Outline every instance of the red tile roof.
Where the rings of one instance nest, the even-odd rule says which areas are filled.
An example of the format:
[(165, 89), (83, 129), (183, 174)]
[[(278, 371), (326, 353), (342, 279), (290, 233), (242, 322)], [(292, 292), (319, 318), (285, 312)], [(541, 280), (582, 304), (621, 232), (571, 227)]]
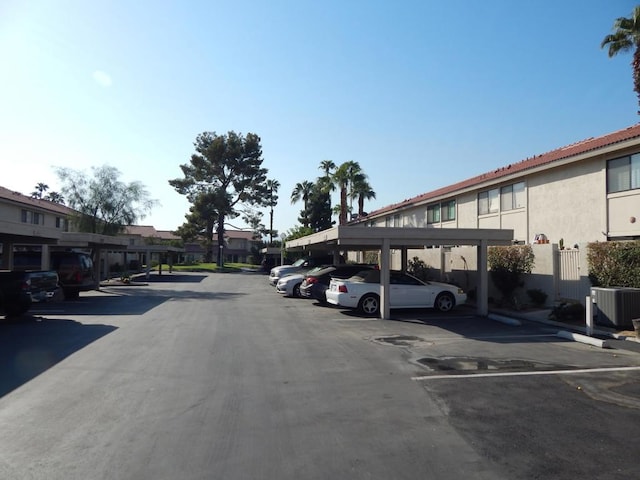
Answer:
[[(640, 137), (640, 123), (597, 138), (592, 137), (557, 149), (540, 155), (535, 155), (522, 161), (499, 168), (460, 182), (378, 209), (369, 213), (368, 218), (387, 212), (404, 208), (417, 203), (422, 203), (431, 199), (453, 193), (485, 182), (556, 162), (593, 151), (618, 143)], [(363, 222), (367, 217), (361, 217), (358, 221)]]
[(31, 207), (62, 214), (63, 215), (70, 215), (76, 213), (74, 210), (64, 205), (52, 202), (47, 200), (35, 198), (21, 194), (22, 193), (10, 190), (4, 187), (0, 187), (0, 199), (6, 200), (23, 205), (26, 207)]

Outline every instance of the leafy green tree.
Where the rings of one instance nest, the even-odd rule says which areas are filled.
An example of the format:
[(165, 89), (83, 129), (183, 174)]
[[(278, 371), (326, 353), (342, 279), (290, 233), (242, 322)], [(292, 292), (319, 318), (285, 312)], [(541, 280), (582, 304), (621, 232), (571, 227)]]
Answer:
[(111, 166), (105, 165), (101, 167), (92, 167), (93, 177), (89, 176), (84, 172), (66, 168), (57, 168), (56, 172), (63, 186), (61, 190), (68, 202), (68, 206), (79, 213), (72, 219), (77, 226), (79, 231), (84, 232), (112, 235), (122, 232), (127, 225), (132, 225), (142, 218), (157, 204), (156, 200), (150, 199), (148, 192), (142, 183), (138, 182), (125, 183), (119, 180), (120, 174), (119, 170)]
[(601, 48), (608, 47), (608, 55), (610, 58), (615, 56), (619, 53), (633, 51), (633, 58), (631, 63), (634, 87), (634, 91), (638, 97), (640, 103), (640, 6), (636, 6), (629, 18), (621, 17), (615, 20), (613, 27), (613, 33), (606, 36), (601, 43)]
[(215, 192), (202, 192), (193, 198), (193, 202), (189, 209), (189, 213), (185, 217), (186, 221), (177, 229), (176, 234), (182, 238), (184, 242), (200, 241), (205, 251), (205, 262), (210, 263), (213, 258), (213, 238), (215, 226), (215, 221), (218, 215), (215, 205)]
[(332, 219), (331, 200), (331, 194), (323, 188), (321, 182), (317, 182), (314, 186), (310, 194), (307, 208), (304, 212), (304, 218), (308, 219), (308, 224), (302, 226), (309, 227), (313, 233), (314, 232), (325, 230), (332, 227), (334, 223)]
[(267, 203), (270, 210), (270, 226), (268, 234), (269, 234), (269, 244), (271, 245), (273, 242), (273, 238), (277, 233), (273, 228), (274, 208), (277, 204), (278, 200), (278, 196), (277, 193), (280, 186), (279, 181), (271, 179), (266, 180), (267, 198)]
[(314, 187), (313, 183), (305, 180), (296, 184), (291, 194), (291, 203), (294, 204), (302, 199), (303, 203), (303, 210), (301, 211), (301, 215), (299, 219), (303, 226), (309, 226), (309, 221), (308, 217), (306, 213), (308, 209), (308, 205), (310, 196)]
[(315, 232), (309, 227), (301, 226), (296, 226), (286, 232), (285, 242), (306, 236), (311, 234)]
[(245, 222), (249, 225), (252, 230), (254, 234), (254, 240), (262, 240), (262, 238), (268, 234), (266, 227), (262, 222), (263, 213), (259, 211), (252, 209), (246, 209), (242, 217)]
[[(219, 245), (224, 246), (224, 229), (225, 221), (239, 216), (240, 207), (257, 206), (267, 206), (267, 169), (262, 167), (262, 152), (259, 136), (249, 132), (246, 136), (230, 131), (225, 135), (219, 135), (214, 132), (204, 132), (198, 135), (194, 143), (195, 151), (188, 164), (179, 165), (183, 173), (183, 178), (169, 180), (169, 184), (175, 188), (178, 193), (185, 195), (192, 202), (204, 192), (213, 203), (212, 207), (216, 214), (215, 222)], [(218, 255), (218, 265), (223, 266), (223, 255)]]

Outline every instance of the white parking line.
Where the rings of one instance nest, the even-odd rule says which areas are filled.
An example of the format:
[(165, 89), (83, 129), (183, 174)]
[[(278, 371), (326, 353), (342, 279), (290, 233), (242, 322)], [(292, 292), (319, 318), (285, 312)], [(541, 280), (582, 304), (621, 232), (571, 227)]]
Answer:
[(452, 379), (484, 378), (489, 377), (527, 376), (538, 375), (554, 375), (565, 374), (588, 373), (614, 372), (619, 371), (640, 371), (640, 366), (635, 366), (631, 367), (609, 367), (585, 369), (567, 370), (530, 371), (524, 372), (504, 372), (488, 373), (466, 374), (431, 375), (412, 377), (412, 380), (419, 381), (429, 380)]

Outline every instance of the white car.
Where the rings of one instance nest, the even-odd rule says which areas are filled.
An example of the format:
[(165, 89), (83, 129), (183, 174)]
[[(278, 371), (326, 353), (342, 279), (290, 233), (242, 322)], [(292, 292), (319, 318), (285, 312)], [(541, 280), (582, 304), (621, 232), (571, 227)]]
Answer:
[[(390, 271), (390, 285), (389, 300), (391, 309), (410, 308), (434, 308), (442, 312), (447, 312), (456, 306), (466, 302), (467, 296), (462, 289), (456, 286), (444, 283), (434, 282), (424, 282), (413, 276), (399, 271)], [(342, 307), (358, 309), (365, 314), (370, 315), (380, 314), (380, 270), (365, 270), (347, 279), (332, 279), (326, 294), (327, 303)]]
[(308, 274), (322, 269), (322, 267), (315, 267), (308, 271), (309, 272), (287, 274), (276, 282), (276, 292), (288, 297), (301, 297), (300, 290), (301, 285)]

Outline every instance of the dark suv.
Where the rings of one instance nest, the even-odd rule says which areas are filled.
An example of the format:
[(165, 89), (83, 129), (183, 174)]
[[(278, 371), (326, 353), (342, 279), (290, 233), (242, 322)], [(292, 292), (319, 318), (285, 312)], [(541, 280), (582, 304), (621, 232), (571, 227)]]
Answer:
[(313, 298), (318, 300), (322, 303), (326, 303), (326, 295), (325, 293), (328, 288), (331, 278), (336, 278), (345, 279), (354, 275), (363, 270), (370, 269), (376, 269), (378, 265), (362, 264), (341, 264), (339, 265), (332, 265), (320, 270), (306, 276), (300, 287), (300, 296), (304, 298)]
[(82, 252), (69, 251), (59, 252), (52, 251), (50, 257), (52, 269), (57, 271), (59, 278), (60, 285), (63, 290), (65, 299), (76, 299), (81, 291), (88, 291), (98, 289), (98, 283), (93, 266), (93, 262), (90, 255)]

